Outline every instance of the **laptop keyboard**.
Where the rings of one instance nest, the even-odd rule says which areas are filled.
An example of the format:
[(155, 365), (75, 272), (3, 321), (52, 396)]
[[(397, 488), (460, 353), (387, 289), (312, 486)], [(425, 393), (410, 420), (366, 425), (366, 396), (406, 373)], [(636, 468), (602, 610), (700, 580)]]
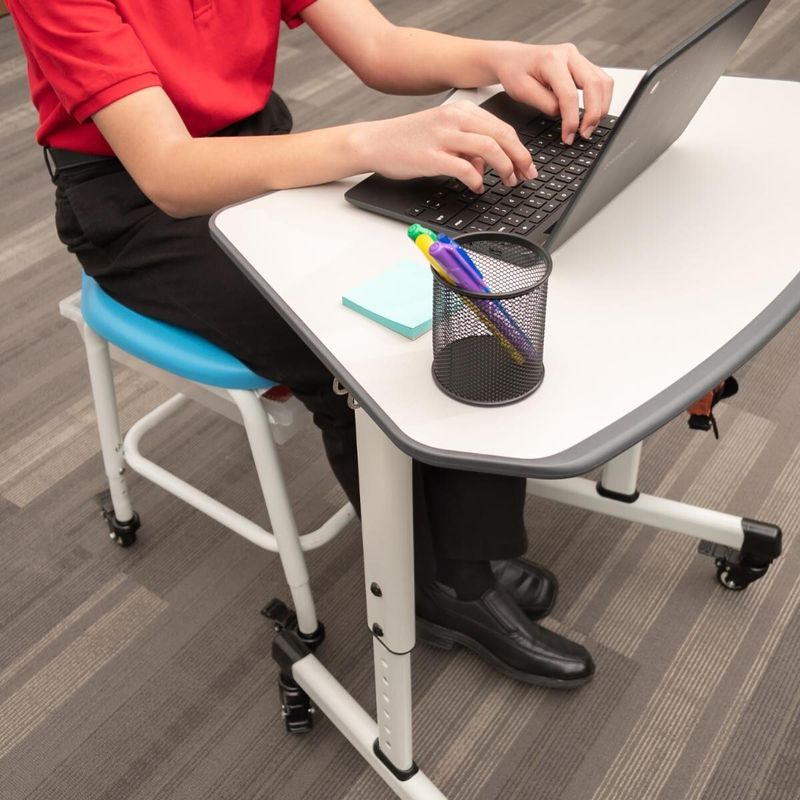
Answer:
[(593, 166), (606, 144), (606, 138), (617, 122), (617, 117), (607, 116), (602, 119), (589, 139), (583, 139), (578, 133), (572, 146), (561, 142), (561, 121), (538, 116), (516, 130), (520, 139), (531, 154), (539, 174), (537, 179), (523, 182), (512, 188), (504, 185), (492, 168), (486, 168), (483, 192), (474, 193), (458, 180), (442, 178), (441, 186), (407, 210), (408, 216), (437, 228), (460, 232), (476, 232), (493, 231), (528, 236), (541, 227), (550, 228), (561, 215)]

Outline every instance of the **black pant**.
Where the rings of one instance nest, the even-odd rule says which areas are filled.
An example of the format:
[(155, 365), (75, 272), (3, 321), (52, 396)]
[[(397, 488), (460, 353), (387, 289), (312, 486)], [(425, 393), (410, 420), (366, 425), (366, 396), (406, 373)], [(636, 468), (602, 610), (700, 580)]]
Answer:
[[(359, 509), (357, 462), (354, 417), (345, 400), (332, 392), (333, 376), (210, 237), (207, 216), (176, 220), (162, 212), (144, 195), (117, 160), (64, 169), (56, 174), (56, 225), (61, 241), (76, 255), (84, 270), (111, 296), (135, 311), (196, 332), (236, 356), (255, 372), (290, 388), (311, 412), (322, 436), (329, 463), (351, 502)], [(418, 581), (432, 580), (436, 558), (478, 560), (510, 558), (522, 554), (527, 546), (522, 514), (526, 487), (524, 479), (439, 468), (414, 462), (415, 561)], [(225, 135), (286, 132), (291, 128), (291, 115), (275, 93), (264, 111), (223, 131)]]

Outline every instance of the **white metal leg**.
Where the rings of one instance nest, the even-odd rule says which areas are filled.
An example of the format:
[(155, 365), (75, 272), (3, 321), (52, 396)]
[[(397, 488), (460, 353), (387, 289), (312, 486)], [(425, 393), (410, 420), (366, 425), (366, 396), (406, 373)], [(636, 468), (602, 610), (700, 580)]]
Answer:
[(294, 516), (282, 476), (282, 470), (266, 413), (257, 394), (252, 391), (230, 390), (230, 394), (240, 410), (275, 537), (278, 545), (278, 552), (292, 597), (300, 633), (314, 634), (319, 627), (311, 591), (309, 578)]
[(378, 735), (378, 728), (375, 721), (369, 715), (325, 668), (315, 656), (309, 655), (295, 663), (292, 668), (293, 676), (323, 713), (341, 732), (376, 772), (397, 795), (404, 800), (446, 800), (445, 796), (423, 772), (419, 771), (409, 778), (402, 781), (383, 763), (374, 751), (374, 744)]
[(412, 481), (412, 460), (396, 448), (363, 410), (358, 409), (356, 416), (368, 623), (373, 634), (379, 745), (381, 751), (399, 771), (413, 769), (410, 653), (415, 643), (415, 622), (413, 544)]
[(121, 438), (112, 369), (107, 341), (85, 325), (83, 337), (87, 355), (88, 366), (105, 472), (108, 480), (114, 515), (119, 522), (129, 522), (134, 515), (128, 494)]
[(642, 446), (641, 441), (610, 461), (603, 467), (601, 484), (604, 489), (621, 495), (632, 496), (637, 492), (637, 482)]

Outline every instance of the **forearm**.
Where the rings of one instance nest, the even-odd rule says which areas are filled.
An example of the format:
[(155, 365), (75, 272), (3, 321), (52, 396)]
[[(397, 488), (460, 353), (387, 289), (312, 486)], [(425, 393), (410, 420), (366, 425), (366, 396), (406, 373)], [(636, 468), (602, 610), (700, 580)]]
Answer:
[(511, 42), (468, 39), (414, 28), (392, 26), (383, 32), (383, 38), (367, 74), (361, 76), (371, 87), (390, 94), (431, 94), (450, 88), (468, 88), (492, 84), (498, 81), (496, 65), (508, 48), (517, 46)]
[(359, 147), (358, 124), (301, 133), (269, 136), (189, 138), (164, 144), (155, 156), (156, 168), (142, 175), (140, 183), (150, 198), (166, 212), (177, 217), (208, 214), (228, 204), (240, 201), (268, 191), (324, 183), (369, 170), (368, 159)]

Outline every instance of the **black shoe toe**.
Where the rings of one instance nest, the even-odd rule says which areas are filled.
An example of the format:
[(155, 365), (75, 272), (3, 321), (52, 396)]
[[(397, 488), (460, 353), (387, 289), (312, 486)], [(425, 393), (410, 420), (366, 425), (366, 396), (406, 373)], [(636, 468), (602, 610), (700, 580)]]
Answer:
[(583, 685), (590, 680), (594, 672), (594, 665), (590, 655), (584, 647), (531, 621), (519, 608), (512, 597), (500, 587), (490, 590), (477, 600), (460, 600), (452, 589), (438, 583), (417, 589), (417, 630), (419, 638), (437, 646), (449, 648), (457, 643), (474, 651), (503, 674), (528, 683), (559, 688), (570, 688)]

